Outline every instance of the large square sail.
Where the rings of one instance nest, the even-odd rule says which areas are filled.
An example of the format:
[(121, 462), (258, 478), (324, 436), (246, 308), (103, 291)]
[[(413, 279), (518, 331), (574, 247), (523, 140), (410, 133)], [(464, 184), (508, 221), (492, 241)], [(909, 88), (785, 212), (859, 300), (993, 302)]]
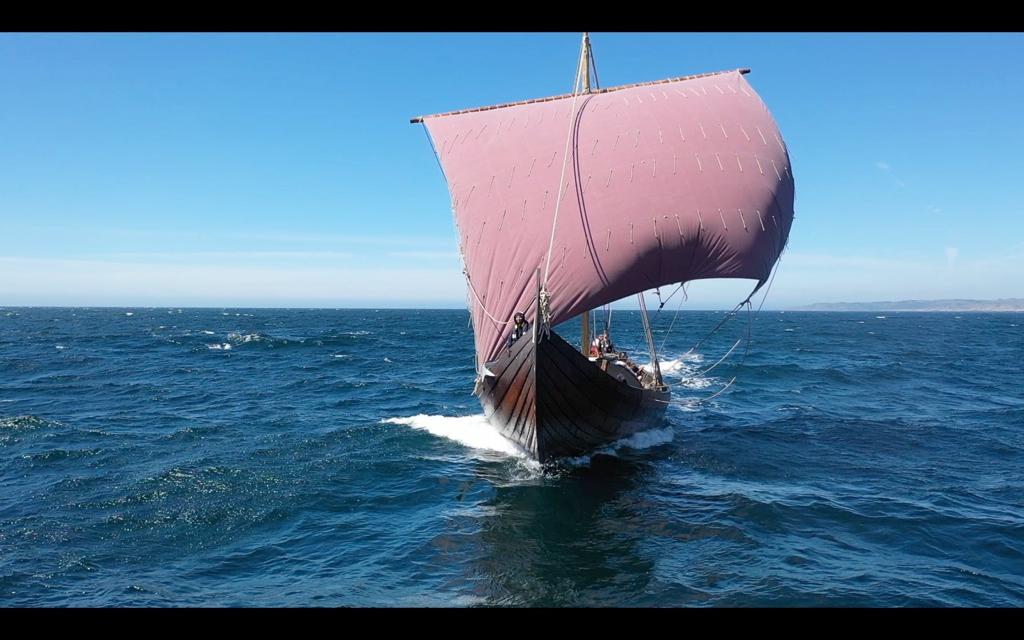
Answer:
[(707, 278), (748, 278), (764, 283), (786, 244), (793, 218), (794, 184), (787, 148), (771, 115), (740, 69), (426, 117), (422, 117), (448, 182), (467, 279), (478, 362), (490, 361), (501, 351), (514, 312), (521, 311), (534, 321), (537, 269), (545, 271), (552, 326), (582, 312), (641, 291), (669, 284)]

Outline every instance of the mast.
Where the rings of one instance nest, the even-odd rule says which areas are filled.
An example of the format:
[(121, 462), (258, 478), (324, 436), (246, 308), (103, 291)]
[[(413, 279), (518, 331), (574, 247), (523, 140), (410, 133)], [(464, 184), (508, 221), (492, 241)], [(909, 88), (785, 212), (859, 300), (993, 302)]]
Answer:
[(639, 292), (637, 295), (639, 303), (641, 316), (643, 323), (645, 335), (651, 359), (651, 369), (657, 385), (662, 385), (663, 381), (655, 346), (654, 340), (650, 325), (649, 318), (643, 292)]
[[(583, 93), (591, 93), (590, 72), (593, 64), (590, 45), (589, 32), (584, 32), (579, 65), (579, 74), (583, 81)], [(581, 351), (584, 355), (589, 356), (590, 344), (591, 340), (590, 333), (590, 310), (585, 310), (581, 316), (582, 325), (581, 336)], [(595, 66), (595, 81), (597, 80)]]
[(590, 74), (592, 63), (592, 56), (589, 36), (589, 32), (583, 32), (582, 58), (581, 62), (584, 68), (582, 75), (584, 85), (583, 89), (585, 93), (591, 93)]

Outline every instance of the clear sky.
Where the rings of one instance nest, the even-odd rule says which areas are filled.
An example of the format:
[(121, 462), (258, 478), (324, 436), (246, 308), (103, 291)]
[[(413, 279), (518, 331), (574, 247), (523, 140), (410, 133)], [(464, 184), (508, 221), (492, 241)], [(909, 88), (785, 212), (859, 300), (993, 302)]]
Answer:
[[(421, 126), (408, 124), (411, 116), (570, 91), (580, 34), (0, 34), (0, 305), (399, 306), (463, 306), (465, 295), (446, 187)], [(1016, 34), (591, 34), (602, 86), (750, 66), (749, 80), (769, 106), (790, 148), (796, 183), (796, 220), (766, 307), (782, 308), (812, 302), (954, 297), (1024, 297), (1024, 36)], [(694, 283), (689, 307), (731, 307), (751, 285), (736, 281)]]

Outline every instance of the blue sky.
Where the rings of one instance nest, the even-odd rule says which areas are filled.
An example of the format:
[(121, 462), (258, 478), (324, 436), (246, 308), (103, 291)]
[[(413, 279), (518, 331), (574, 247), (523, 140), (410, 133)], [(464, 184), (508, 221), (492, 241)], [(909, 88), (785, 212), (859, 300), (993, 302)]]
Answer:
[[(567, 92), (571, 87), (580, 34), (0, 34), (0, 305), (398, 306), (462, 306), (465, 297), (447, 191), (421, 126), (407, 123), (415, 115)], [(1024, 36), (1013, 34), (593, 34), (592, 41), (602, 86), (751, 66), (750, 81), (770, 107), (790, 148), (796, 182), (796, 221), (766, 307), (782, 308), (811, 302), (953, 297), (1024, 297), (1024, 83), (1020, 83)], [(750, 286), (736, 281), (693, 283), (688, 307), (730, 307)]]

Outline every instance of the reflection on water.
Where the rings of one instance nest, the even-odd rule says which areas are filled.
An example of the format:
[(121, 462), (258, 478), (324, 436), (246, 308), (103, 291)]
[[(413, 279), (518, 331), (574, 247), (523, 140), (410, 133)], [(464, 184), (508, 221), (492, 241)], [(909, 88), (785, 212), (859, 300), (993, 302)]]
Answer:
[(464, 579), (472, 584), (471, 592), (487, 605), (569, 606), (584, 601), (587, 605), (624, 604), (642, 595), (652, 576), (653, 562), (639, 551), (644, 536), (643, 527), (625, 524), (642, 522), (644, 505), (635, 490), (654, 469), (646, 461), (596, 454), (587, 466), (558, 469), (535, 482), (499, 483), (484, 470), (480, 480), (494, 483), (493, 496), (479, 504), (483, 513), (477, 534), (473, 537), (474, 557), (466, 563)]

